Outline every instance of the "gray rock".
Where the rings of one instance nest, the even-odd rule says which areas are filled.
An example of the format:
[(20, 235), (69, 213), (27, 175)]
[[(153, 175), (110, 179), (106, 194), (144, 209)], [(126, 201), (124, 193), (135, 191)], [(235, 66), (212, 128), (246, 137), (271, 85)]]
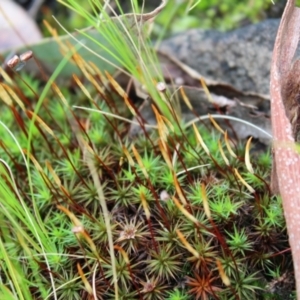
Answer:
[(196, 70), (204, 76), (210, 79), (217, 80), (228, 83), (240, 90), (246, 92), (255, 92), (263, 94), (269, 94), (269, 80), (272, 52), (280, 19), (268, 19), (268, 20), (255, 24), (243, 27), (227, 33), (211, 30), (193, 29), (176, 35), (162, 42), (160, 49), (175, 57)]

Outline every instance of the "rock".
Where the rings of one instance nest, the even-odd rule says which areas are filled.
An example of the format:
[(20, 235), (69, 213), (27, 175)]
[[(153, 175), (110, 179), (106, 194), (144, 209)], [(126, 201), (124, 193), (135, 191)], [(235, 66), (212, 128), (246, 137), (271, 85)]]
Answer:
[(269, 80), (272, 52), (280, 19), (270, 19), (260, 23), (249, 25), (226, 33), (213, 30), (209, 30), (193, 29), (186, 32), (180, 33), (162, 42), (160, 49), (170, 55), (174, 56), (181, 61), (196, 70), (204, 76), (213, 80), (219, 80), (232, 85), (239, 90), (246, 92), (254, 92), (269, 95)]

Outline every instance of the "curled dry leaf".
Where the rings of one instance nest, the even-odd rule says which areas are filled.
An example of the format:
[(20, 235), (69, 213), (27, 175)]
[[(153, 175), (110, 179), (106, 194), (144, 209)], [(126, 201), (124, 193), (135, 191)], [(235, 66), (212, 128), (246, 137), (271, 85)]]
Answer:
[(284, 77), (283, 77), (281, 85), (281, 92), (283, 103), (285, 108), (286, 114), (292, 127), (292, 131), (293, 137), (296, 142), (300, 142), (300, 79), (299, 81), (300, 75), (300, 61), (299, 59), (294, 62), (292, 67)]
[(300, 200), (299, 196), (300, 192), (300, 158), (299, 151), (296, 150), (295, 139), (298, 140), (298, 130), (299, 122), (298, 118), (299, 104), (297, 95), (299, 94), (299, 76), (292, 76), (298, 73), (298, 64), (293, 66), (293, 62), (300, 36), (300, 9), (295, 7), (295, 0), (288, 0), (285, 9), (278, 31), (275, 43), (272, 60), (270, 89), (271, 93), (271, 111), (273, 138), (273, 150), (274, 156), (272, 174), (272, 186), (273, 192), (278, 192), (281, 194), (292, 253), (295, 272), (297, 294), (297, 298), (300, 299), (300, 257), (299, 253), (300, 245)]

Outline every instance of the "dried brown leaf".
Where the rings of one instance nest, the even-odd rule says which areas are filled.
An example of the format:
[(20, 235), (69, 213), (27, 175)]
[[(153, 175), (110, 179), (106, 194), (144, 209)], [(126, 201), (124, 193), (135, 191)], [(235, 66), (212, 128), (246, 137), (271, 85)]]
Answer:
[[(299, 78), (293, 78), (289, 75), (291, 70), (293, 70), (293, 60), (300, 36), (300, 10), (296, 8), (294, 0), (288, 0), (278, 31), (275, 43), (272, 60), (270, 89), (271, 93), (271, 109), (272, 127), (274, 142), (273, 152), (274, 156), (272, 175), (272, 186), (273, 192), (280, 192), (282, 198), (289, 237), (289, 241), (291, 246), (295, 271), (297, 295), (300, 299), (300, 254), (299, 256), (300, 242), (300, 204), (299, 191), (300, 183), (300, 156), (295, 146), (295, 137), (297, 138), (297, 134), (295, 135), (295, 124), (291, 115), (290, 109), (296, 105), (297, 99), (290, 99), (291, 93), (287, 93), (286, 90), (289, 86), (289, 80), (299, 80)], [(291, 83), (292, 89), (299, 85)], [(294, 102), (291, 105), (290, 101)]]

